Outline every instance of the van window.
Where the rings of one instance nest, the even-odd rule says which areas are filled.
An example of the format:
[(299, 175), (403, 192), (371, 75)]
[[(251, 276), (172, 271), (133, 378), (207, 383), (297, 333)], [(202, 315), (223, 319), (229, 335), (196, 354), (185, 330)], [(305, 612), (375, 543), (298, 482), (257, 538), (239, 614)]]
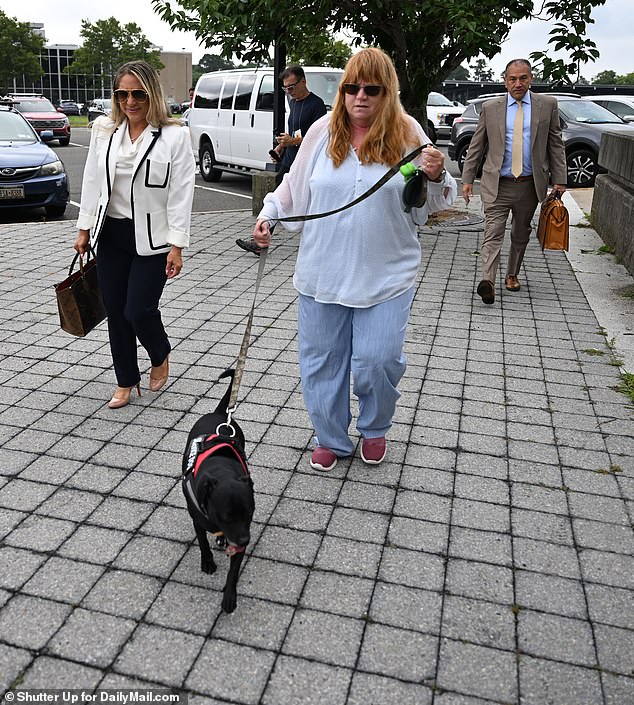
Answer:
[(228, 76), (225, 81), (220, 102), (220, 109), (231, 109), (233, 104), (233, 97), (234, 91), (239, 79), (239, 76)]
[(324, 102), (328, 110), (332, 109), (333, 102), (336, 96), (343, 71), (330, 70), (327, 72), (311, 72), (306, 74), (307, 86), (308, 90), (317, 94)]
[(262, 79), (258, 93), (256, 104), (256, 110), (273, 112), (274, 103), (274, 83), (272, 75), (265, 75)]
[(235, 110), (249, 110), (252, 91), (255, 81), (255, 74), (242, 74), (239, 83), (238, 88), (236, 92), (234, 106)]
[(211, 76), (201, 78), (198, 84), (195, 96), (194, 107), (201, 108), (214, 109), (218, 107), (218, 102), (222, 86), (223, 75)]

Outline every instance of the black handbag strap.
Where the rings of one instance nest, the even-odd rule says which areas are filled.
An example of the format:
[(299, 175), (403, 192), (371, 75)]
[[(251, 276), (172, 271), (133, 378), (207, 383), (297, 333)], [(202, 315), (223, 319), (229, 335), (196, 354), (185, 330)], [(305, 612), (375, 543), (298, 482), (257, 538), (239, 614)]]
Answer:
[(79, 252), (77, 252), (73, 258), (68, 272), (68, 276), (71, 276), (77, 262), (79, 259), (79, 268), (82, 273), (84, 268), (84, 267), (88, 265), (90, 261), (92, 255), (92, 259), (96, 262), (96, 256), (93, 248), (89, 246), (86, 251), (87, 256), (85, 266)]
[(333, 210), (316, 214), (311, 214), (285, 217), (274, 219), (277, 222), (299, 222), (322, 218), (341, 212), (354, 206), (366, 199), (380, 188), (395, 175), (399, 171), (400, 167), (408, 163), (418, 156), (426, 147), (434, 147), (430, 142), (419, 146), (404, 157), (396, 164), (392, 167), (371, 187), (366, 192), (347, 204)]

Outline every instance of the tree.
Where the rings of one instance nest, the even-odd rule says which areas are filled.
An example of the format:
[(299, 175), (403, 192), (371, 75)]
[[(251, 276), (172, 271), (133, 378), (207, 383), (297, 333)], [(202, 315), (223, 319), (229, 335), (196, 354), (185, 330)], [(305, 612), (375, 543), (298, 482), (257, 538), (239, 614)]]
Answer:
[[(174, 28), (194, 32), (198, 40), (209, 46), (220, 47), (224, 57), (234, 55), (247, 60), (261, 60), (268, 56), (277, 31), (281, 31), (287, 46), (291, 47), (302, 38), (326, 31), (334, 33), (346, 30), (352, 37), (353, 46), (377, 45), (389, 53), (394, 61), (399, 79), (402, 101), (406, 109), (426, 125), (425, 106), (428, 93), (463, 62), (482, 55), (489, 59), (498, 53), (513, 24), (521, 19), (533, 17), (533, 0), (477, 0), (353, 0), (152, 0), (155, 11)], [(583, 16), (574, 20), (579, 36), (573, 46), (576, 50), (584, 43), (586, 21)], [(604, 4), (605, 0), (575, 0), (576, 5), (589, 10), (594, 6)], [(557, 17), (555, 3), (549, 3), (543, 18)], [(567, 15), (561, 22), (569, 22)]]
[(593, 7), (605, 4), (605, 0), (576, 0), (572, 2), (562, 2), (558, 0), (552, 0), (545, 3), (544, 8), (551, 19), (558, 20), (549, 33), (549, 44), (553, 44), (554, 51), (565, 50), (569, 53), (569, 60), (561, 59), (553, 60), (543, 51), (531, 52), (530, 59), (539, 62), (543, 80), (569, 84), (578, 83), (581, 76), (581, 64), (596, 60), (599, 55), (596, 45), (587, 35), (587, 25), (595, 23), (590, 15)]
[(606, 71), (599, 72), (594, 78), (592, 82), (593, 84), (602, 85), (611, 85), (616, 83), (617, 75), (615, 71), (611, 70), (604, 70)]
[(616, 83), (619, 85), (634, 85), (634, 72), (625, 75), (621, 75), (617, 76)]
[(447, 79), (452, 80), (462, 81), (466, 81), (470, 80), (470, 72), (468, 68), (462, 65), (460, 65), (449, 74), (448, 73)]
[(220, 70), (231, 69), (235, 68), (234, 63), (218, 55), (214, 54), (206, 53), (201, 58), (198, 64), (196, 65), (203, 73)]
[(28, 23), (19, 22), (16, 18), (9, 17), (0, 9), (0, 89), (12, 90), (10, 83), (12, 79), (23, 76), (33, 81), (37, 81), (44, 73), (39, 59), (44, 47), (44, 39), (32, 31)]
[(480, 81), (487, 82), (493, 81), (493, 72), (488, 66), (485, 60), (480, 58), (470, 67), (473, 72), (475, 82), (476, 81)]
[(288, 48), (288, 63), (310, 66), (326, 66), (336, 68), (343, 68), (352, 54), (350, 46), (341, 40), (333, 40), (332, 36), (326, 33), (315, 34), (297, 38)]
[(160, 53), (158, 49), (154, 49), (137, 24), (132, 22), (122, 26), (116, 18), (112, 17), (105, 20), (98, 20), (93, 24), (86, 20), (82, 20), (80, 33), (84, 40), (83, 45), (73, 54), (73, 62), (64, 69), (67, 73), (86, 74), (88, 82), (94, 75), (97, 86), (101, 85), (101, 90), (110, 85), (119, 66), (133, 60), (145, 60), (157, 69), (164, 68), (159, 57)]
[(216, 54), (205, 53), (201, 58), (198, 64), (192, 65), (192, 84), (195, 86), (201, 75), (208, 72), (235, 68), (234, 63)]

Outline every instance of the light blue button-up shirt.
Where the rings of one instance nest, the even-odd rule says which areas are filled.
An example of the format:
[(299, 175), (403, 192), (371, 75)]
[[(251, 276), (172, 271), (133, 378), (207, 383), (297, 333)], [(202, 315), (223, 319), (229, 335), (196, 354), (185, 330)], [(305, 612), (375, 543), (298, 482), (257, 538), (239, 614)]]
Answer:
[[(505, 143), (505, 151), (500, 176), (513, 176), (511, 172), (512, 150), (512, 142), (515, 117), (518, 109), (517, 101), (509, 94), (507, 94), (506, 124)], [(531, 106), (530, 91), (527, 91), (522, 100), (523, 110), (523, 125), (522, 148), (523, 160), (522, 164), (523, 168), (521, 176), (532, 175), (531, 147), (530, 142)]]

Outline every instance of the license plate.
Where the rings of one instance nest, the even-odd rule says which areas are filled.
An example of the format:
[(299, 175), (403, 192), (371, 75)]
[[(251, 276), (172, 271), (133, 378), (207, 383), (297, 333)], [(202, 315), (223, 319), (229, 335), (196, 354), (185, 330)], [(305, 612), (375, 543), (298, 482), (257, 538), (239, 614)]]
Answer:
[(10, 187), (0, 186), (0, 200), (16, 200), (25, 198), (24, 190), (23, 186), (14, 187)]

